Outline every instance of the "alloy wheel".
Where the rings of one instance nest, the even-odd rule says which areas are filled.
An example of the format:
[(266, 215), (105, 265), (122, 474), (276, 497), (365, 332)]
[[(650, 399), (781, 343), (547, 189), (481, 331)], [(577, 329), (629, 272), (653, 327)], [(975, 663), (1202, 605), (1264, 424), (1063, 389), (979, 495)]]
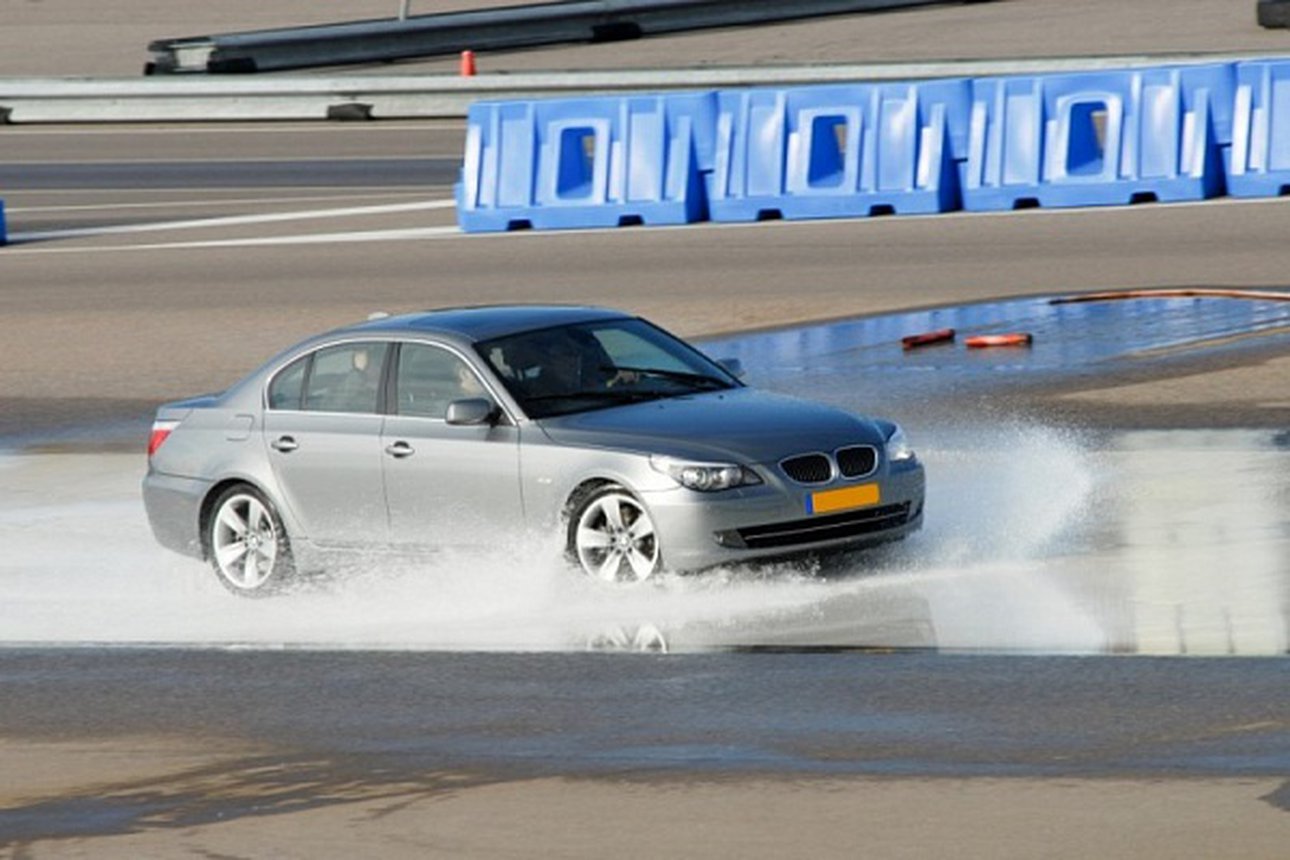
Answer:
[(220, 500), (212, 518), (210, 546), (213, 565), (221, 578), (232, 590), (241, 593), (257, 592), (265, 588), (282, 566), (285, 544), (278, 519), (269, 505), (255, 494), (244, 489), (228, 494)]
[(653, 576), (660, 567), (659, 543), (654, 522), (642, 503), (622, 489), (611, 489), (595, 496), (583, 507), (577, 518), (572, 542), (579, 564), (591, 576), (609, 582), (639, 582)]

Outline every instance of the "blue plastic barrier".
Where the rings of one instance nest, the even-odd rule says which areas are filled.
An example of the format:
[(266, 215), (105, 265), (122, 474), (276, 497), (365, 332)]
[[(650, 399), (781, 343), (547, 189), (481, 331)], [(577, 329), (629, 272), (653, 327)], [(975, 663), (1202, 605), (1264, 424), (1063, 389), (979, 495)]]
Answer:
[(1233, 76), (1231, 65), (1166, 67), (1131, 71), (975, 80), (963, 190), (964, 208), (971, 210), (995, 210), (1045, 206), (1061, 207), (1204, 199), (1224, 192), (1221, 146), (1231, 141)]
[(1234, 129), (1227, 174), (1227, 185), (1230, 194), (1243, 197), (1277, 196), (1290, 193), (1290, 61), (1253, 61), (1236, 64), (1236, 89), (1234, 103)]
[(944, 212), (960, 206), (955, 154), (965, 152), (970, 89), (966, 79), (924, 83), (813, 86), (787, 89), (754, 89), (719, 92), (714, 168), (708, 187), (709, 207), (713, 221), (751, 221), (772, 218), (799, 219)]
[(711, 156), (716, 94), (700, 94), (631, 96), (474, 104), (469, 111), (464, 165), (456, 191), (459, 224), (468, 232), (692, 223), (707, 218), (701, 173)]
[(6, 223), (5, 218), (4, 204), (3, 200), (0, 200), (0, 246), (6, 245), (7, 241)]
[(1290, 194), (1290, 59), (1007, 78), (729, 90), (709, 93), (481, 103), (470, 108), (462, 178), (456, 188), (459, 224), (467, 231), (609, 227), (622, 225), (821, 218), (1043, 207), (1063, 207), (1199, 200), (1229, 192), (1242, 197)]

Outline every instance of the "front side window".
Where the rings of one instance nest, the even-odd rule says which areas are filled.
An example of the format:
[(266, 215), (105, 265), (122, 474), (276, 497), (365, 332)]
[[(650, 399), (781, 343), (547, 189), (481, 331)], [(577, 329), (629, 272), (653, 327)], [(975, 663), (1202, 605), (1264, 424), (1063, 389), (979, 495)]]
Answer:
[(614, 319), (531, 331), (479, 343), (476, 348), (531, 418), (541, 418), (653, 399), (736, 387), (740, 385), (729, 373), (684, 342), (640, 319)]
[(306, 378), (303, 408), (308, 411), (353, 413), (374, 413), (378, 412), (381, 376), (388, 343), (354, 343), (325, 348), (313, 354), (311, 368)]
[(440, 347), (410, 343), (400, 347), (396, 387), (396, 412), (401, 415), (441, 419), (446, 415), (448, 404), (455, 400), (487, 396), (485, 388), (469, 365), (457, 355)]

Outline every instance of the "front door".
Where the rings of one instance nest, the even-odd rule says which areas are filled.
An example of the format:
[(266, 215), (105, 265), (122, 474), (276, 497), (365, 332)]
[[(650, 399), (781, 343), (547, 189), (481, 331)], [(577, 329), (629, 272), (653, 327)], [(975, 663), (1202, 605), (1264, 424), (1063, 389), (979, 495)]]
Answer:
[(459, 398), (484, 397), (497, 401), (471, 366), (461, 356), (445, 347), (421, 343), (404, 343), (398, 350), (393, 402), (382, 433), (382, 449), (392, 542), (401, 544), (435, 546), (492, 546), (516, 538), (522, 530), (522, 511), (519, 484), (519, 429), (508, 424), (452, 427), (445, 420), (448, 403)]

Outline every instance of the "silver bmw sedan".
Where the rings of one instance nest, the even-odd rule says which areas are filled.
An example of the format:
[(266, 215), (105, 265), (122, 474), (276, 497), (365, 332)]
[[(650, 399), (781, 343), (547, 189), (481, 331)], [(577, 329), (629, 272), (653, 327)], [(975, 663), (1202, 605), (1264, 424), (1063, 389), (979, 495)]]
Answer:
[(279, 590), (300, 569), (324, 567), (332, 551), (377, 546), (411, 549), (494, 544), (499, 533), (558, 533), (572, 563), (591, 576), (610, 581), (642, 581), (662, 570), (685, 571), (763, 558), (846, 549), (902, 538), (923, 524), (924, 470), (897, 424), (747, 387), (733, 362), (720, 363), (640, 317), (599, 308), (523, 305), (458, 308), (374, 319), (308, 339), (278, 355), (223, 393), (166, 404), (158, 410), (149, 442), (143, 497), (153, 532), (163, 546), (209, 561), (223, 584), (240, 595), (260, 595)]

